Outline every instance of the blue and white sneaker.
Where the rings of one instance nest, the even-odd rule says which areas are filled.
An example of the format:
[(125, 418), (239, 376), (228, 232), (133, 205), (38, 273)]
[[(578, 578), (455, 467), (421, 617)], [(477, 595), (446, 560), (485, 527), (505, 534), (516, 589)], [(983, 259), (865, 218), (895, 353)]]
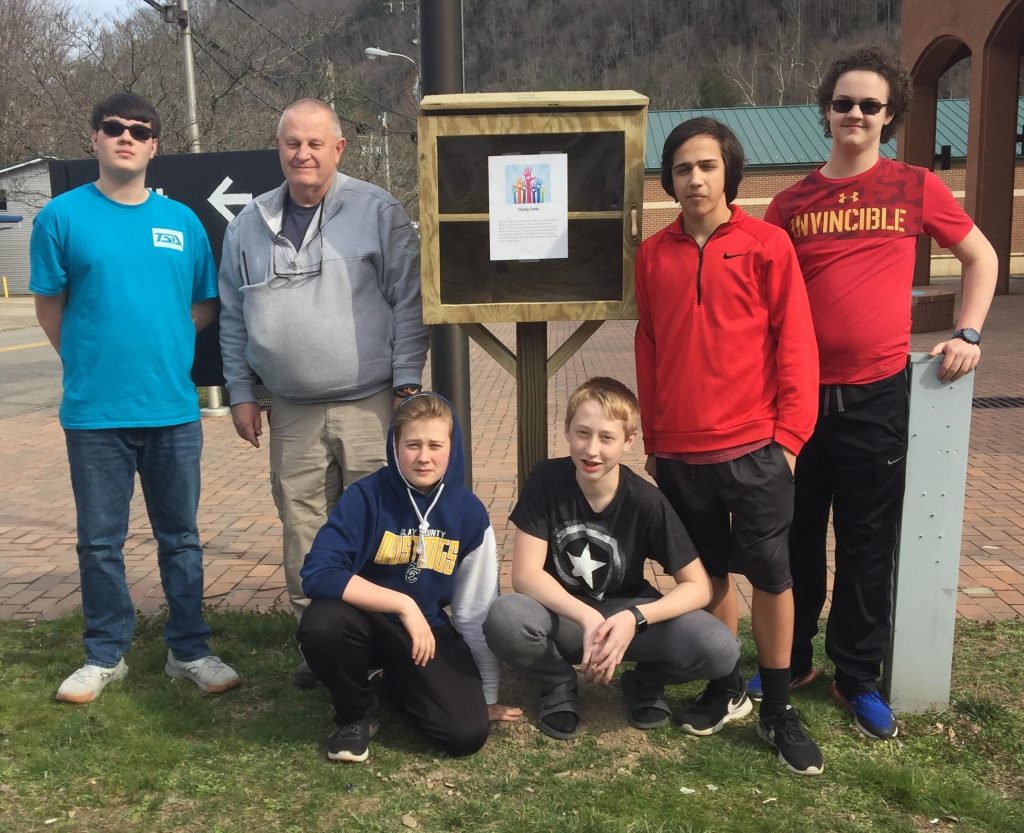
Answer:
[[(763, 691), (759, 672), (756, 672), (747, 683), (746, 690), (747, 696), (754, 701), (759, 702), (763, 699)], [(814, 681), (817, 677), (819, 672), (816, 668), (812, 666), (809, 671), (802, 675), (791, 679), (790, 690), (805, 686)]]
[(868, 738), (876, 740), (885, 740), (898, 736), (898, 728), (891, 708), (882, 695), (876, 691), (862, 693), (846, 698), (839, 689), (837, 683), (833, 682), (830, 691), (831, 696), (841, 705), (853, 712), (855, 727)]

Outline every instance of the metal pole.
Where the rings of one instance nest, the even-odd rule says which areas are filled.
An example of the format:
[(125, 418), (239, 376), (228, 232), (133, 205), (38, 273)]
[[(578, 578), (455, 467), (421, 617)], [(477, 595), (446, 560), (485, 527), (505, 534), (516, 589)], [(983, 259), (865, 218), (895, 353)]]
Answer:
[[(464, 76), (462, 0), (431, 0), (419, 3), (420, 25), (420, 75), (423, 95), (465, 92)], [(462, 426), (465, 439), (465, 478), (467, 484), (472, 484), (472, 432), (470, 398), (470, 379), (468, 338), (457, 325), (436, 325), (431, 328), (431, 376), (434, 389), (449, 399), (453, 404)]]
[(186, 105), (188, 121), (189, 152), (194, 153), (201, 152), (198, 123), (193, 58), (192, 35), (189, 14), (189, 0), (178, 0), (179, 11), (178, 24), (182, 31), (183, 41), (183, 52)]
[(390, 158), (389, 137), (387, 118), (387, 110), (381, 113), (381, 121), (383, 130), (384, 152), (385, 177), (386, 181), (386, 189), (390, 194), (391, 190)]
[[(201, 149), (199, 135), (193, 59), (192, 36), (189, 11), (189, 0), (179, 0), (175, 3), (162, 4), (154, 0), (143, 0), (161, 14), (165, 22), (176, 24), (182, 33), (184, 79), (186, 103), (187, 127), (190, 153), (201, 153)], [(222, 416), (229, 413), (230, 409), (223, 405), (221, 387), (206, 387), (199, 390), (205, 390), (207, 398), (207, 406), (201, 409), (202, 416)]]
[[(189, 9), (189, 0), (178, 0), (178, 9), (177, 22), (182, 34), (186, 112), (188, 121), (189, 153), (202, 153), (199, 134), (194, 69), (194, 61)], [(223, 416), (230, 413), (230, 409), (223, 404), (222, 391), (218, 385), (205, 388), (207, 400), (206, 408), (201, 409), (202, 416)]]

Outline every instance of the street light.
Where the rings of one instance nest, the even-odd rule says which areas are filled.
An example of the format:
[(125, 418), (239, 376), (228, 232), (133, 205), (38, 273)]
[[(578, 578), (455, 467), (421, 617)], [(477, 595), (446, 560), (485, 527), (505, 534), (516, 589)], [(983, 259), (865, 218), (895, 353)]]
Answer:
[[(388, 58), (392, 57), (401, 58), (411, 63), (417, 70), (413, 88), (413, 94), (416, 101), (420, 99), (420, 80), (417, 62), (410, 56), (400, 53), (387, 51), (376, 47), (366, 47), (363, 52), (367, 59)], [(387, 190), (391, 190), (389, 137), (387, 119), (387, 110), (381, 113), (381, 120), (384, 138), (385, 177)]]
[(412, 58), (401, 53), (391, 52), (375, 47), (368, 47), (364, 49), (364, 53), (367, 58), (372, 60), (377, 58), (394, 57), (400, 57), (416, 65), (416, 61)]
[(419, 69), (416, 60), (409, 56), (401, 53), (387, 51), (376, 47), (366, 47), (363, 52), (367, 59), (373, 60), (379, 58), (387, 58), (392, 57), (404, 59), (412, 64), (417, 69), (417, 73), (413, 89), (413, 93), (417, 102), (420, 98), (420, 86)]

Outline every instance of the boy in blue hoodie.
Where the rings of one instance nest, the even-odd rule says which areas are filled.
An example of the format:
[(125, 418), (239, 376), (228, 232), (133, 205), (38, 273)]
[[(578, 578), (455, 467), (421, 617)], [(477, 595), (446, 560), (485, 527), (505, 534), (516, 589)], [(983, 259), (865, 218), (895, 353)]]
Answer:
[[(316, 537), (301, 572), (304, 593), (312, 600), (301, 620), (298, 638), (305, 661), (332, 695), (337, 728), (327, 741), (330, 760), (361, 762), (368, 758), (368, 742), (379, 727), (379, 698), (367, 673), (381, 667), (417, 730), (450, 755), (470, 755), (484, 745), (491, 720), (516, 720), (522, 710), (497, 704), (500, 665), (485, 643), (482, 626), (487, 610), (499, 593), (495, 540), (485, 507), (463, 484), (463, 448), (460, 428), (449, 403), (434, 393), (419, 393), (404, 400), (395, 413), (387, 441), (388, 466), (356, 482), (345, 491)], [(443, 609), (450, 604), (452, 620)]]

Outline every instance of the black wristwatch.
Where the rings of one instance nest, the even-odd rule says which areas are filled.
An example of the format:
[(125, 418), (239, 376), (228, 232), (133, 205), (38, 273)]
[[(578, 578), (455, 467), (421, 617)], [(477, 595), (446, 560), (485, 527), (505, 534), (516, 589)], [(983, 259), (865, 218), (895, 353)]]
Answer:
[(952, 337), (960, 339), (971, 345), (980, 345), (981, 339), (981, 334), (977, 330), (970, 328), (963, 328), (955, 331)]
[(638, 634), (642, 633), (647, 629), (648, 625), (647, 619), (639, 610), (637, 606), (632, 606), (627, 609), (636, 618), (636, 628), (635, 633)]
[(421, 391), (421, 386), (409, 384), (399, 387), (393, 389), (394, 396), (398, 398), (404, 399), (414, 395)]

